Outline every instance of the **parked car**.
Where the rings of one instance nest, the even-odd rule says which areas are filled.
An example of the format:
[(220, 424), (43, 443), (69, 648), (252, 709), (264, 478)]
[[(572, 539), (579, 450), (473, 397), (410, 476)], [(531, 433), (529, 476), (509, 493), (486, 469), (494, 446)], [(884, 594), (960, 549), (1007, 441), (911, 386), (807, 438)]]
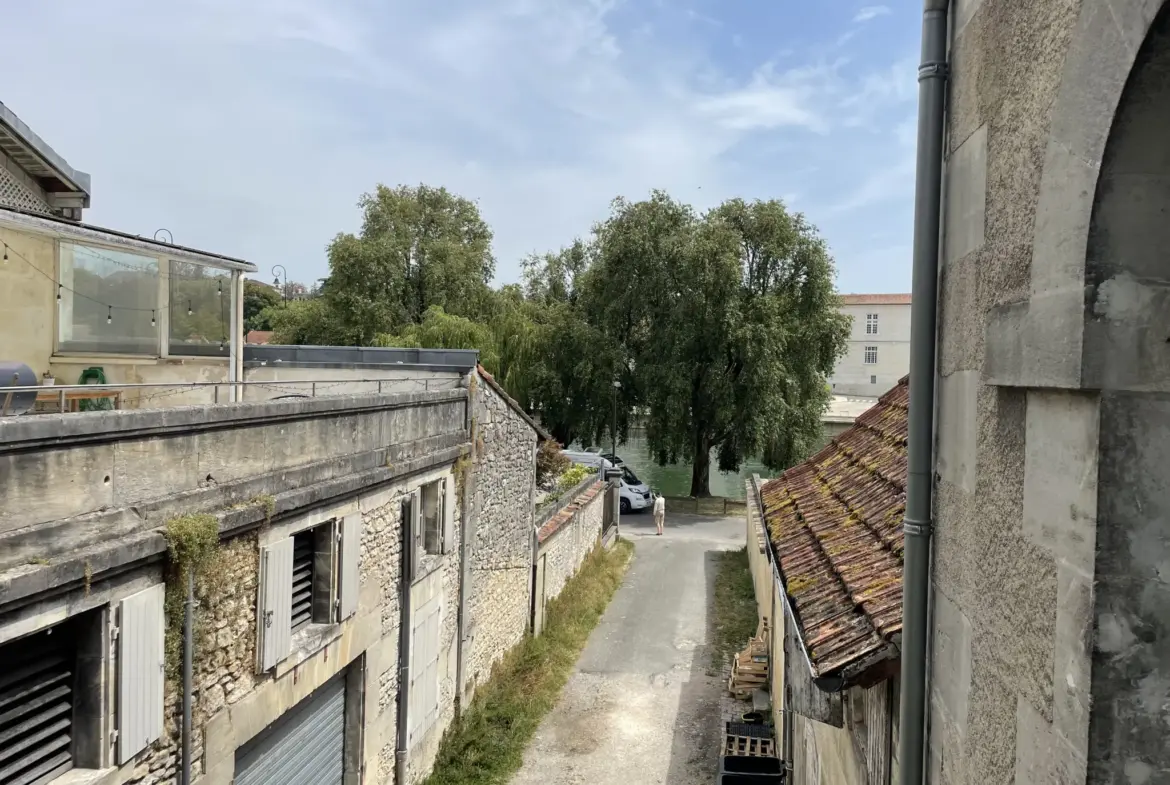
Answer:
[(622, 513), (629, 513), (633, 511), (648, 509), (653, 506), (655, 495), (651, 489), (637, 477), (631, 469), (620, 462), (611, 461), (614, 456), (607, 457), (598, 453), (562, 450), (562, 454), (575, 464), (588, 466), (600, 469), (614, 467), (623, 471), (619, 487), (619, 505)]

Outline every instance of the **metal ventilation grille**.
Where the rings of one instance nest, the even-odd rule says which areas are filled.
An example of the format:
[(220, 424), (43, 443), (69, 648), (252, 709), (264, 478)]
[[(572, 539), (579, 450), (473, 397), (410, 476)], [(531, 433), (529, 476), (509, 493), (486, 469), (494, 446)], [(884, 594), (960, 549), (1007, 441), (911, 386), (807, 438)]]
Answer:
[(73, 677), (74, 658), (62, 629), (54, 634), (50, 631), (0, 647), (0, 785), (42, 785), (72, 768)]
[(293, 633), (311, 622), (312, 618), (312, 602), (314, 547), (314, 536), (313, 529), (294, 534), (291, 626)]

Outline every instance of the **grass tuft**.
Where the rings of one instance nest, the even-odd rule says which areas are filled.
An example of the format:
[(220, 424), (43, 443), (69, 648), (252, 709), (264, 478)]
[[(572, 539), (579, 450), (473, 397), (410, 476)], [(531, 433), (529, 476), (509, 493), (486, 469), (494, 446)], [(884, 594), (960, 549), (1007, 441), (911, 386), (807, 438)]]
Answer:
[(589, 636), (622, 581), (633, 550), (632, 543), (620, 539), (611, 550), (598, 547), (586, 557), (579, 572), (566, 584), (561, 594), (547, 605), (544, 631), (540, 637), (527, 636), (495, 666), (490, 678), (479, 688), (469, 707), (445, 734), (432, 772), (423, 785), (504, 785), (521, 766), (525, 749), (543, 717), (552, 709)]
[(736, 550), (718, 552), (713, 605), (713, 644), (711, 648), (711, 673), (717, 676), (724, 665), (734, 653), (744, 648), (749, 640), (757, 631), (758, 619), (754, 588), (746, 548)]

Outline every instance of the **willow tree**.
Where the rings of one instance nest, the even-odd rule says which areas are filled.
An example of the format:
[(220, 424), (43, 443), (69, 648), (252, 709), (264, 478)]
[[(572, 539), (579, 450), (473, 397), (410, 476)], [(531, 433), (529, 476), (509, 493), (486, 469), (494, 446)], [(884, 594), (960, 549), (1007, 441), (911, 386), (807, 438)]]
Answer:
[(772, 468), (783, 469), (808, 453), (820, 434), (820, 419), (829, 398), (825, 381), (846, 344), (849, 323), (838, 313), (833, 288), (834, 266), (822, 239), (800, 214), (790, 214), (781, 202), (732, 200), (701, 216), (660, 191), (643, 202), (614, 201), (610, 218), (596, 229), (596, 260), (586, 275), (586, 309), (592, 322), (621, 353), (614, 375), (621, 384), (622, 411), (638, 406), (645, 410), (647, 443), (658, 463), (692, 462), (691, 495), (708, 496), (712, 452), (721, 471), (737, 471), (747, 457), (759, 456)]

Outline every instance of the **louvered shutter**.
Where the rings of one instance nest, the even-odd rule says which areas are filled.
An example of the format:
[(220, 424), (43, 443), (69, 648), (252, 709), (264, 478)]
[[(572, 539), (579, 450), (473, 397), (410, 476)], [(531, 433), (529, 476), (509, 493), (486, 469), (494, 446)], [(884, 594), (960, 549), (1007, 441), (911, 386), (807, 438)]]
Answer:
[(120, 604), (120, 626), (118, 652), (118, 763), (124, 763), (161, 736), (163, 728), (164, 646), (164, 586), (159, 584), (122, 600)]
[(269, 670), (288, 655), (291, 649), (293, 562), (294, 545), (292, 537), (288, 537), (261, 549), (259, 598), (257, 620), (259, 666), (261, 671)]
[(352, 513), (343, 519), (339, 562), (340, 578), (338, 583), (339, 595), (339, 620), (347, 619), (356, 613), (358, 605), (358, 597), (360, 589), (359, 574), (362, 528), (362, 513)]
[(442, 553), (446, 554), (452, 552), (455, 546), (455, 517), (458, 510), (456, 506), (448, 504), (448, 478), (442, 478), (440, 485), (439, 501), (440, 507), (440, 517), (442, 532)]
[(56, 630), (42, 631), (27, 639), (0, 646), (0, 783), (44, 782), (72, 769), (71, 743), (73, 732), (73, 687), (76, 659), (70, 641), (59, 626)]

